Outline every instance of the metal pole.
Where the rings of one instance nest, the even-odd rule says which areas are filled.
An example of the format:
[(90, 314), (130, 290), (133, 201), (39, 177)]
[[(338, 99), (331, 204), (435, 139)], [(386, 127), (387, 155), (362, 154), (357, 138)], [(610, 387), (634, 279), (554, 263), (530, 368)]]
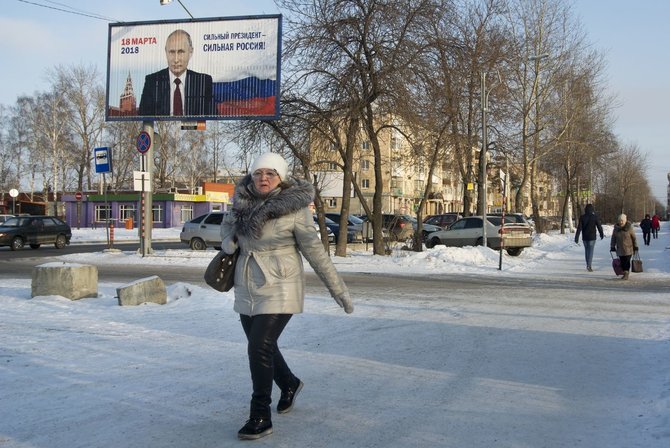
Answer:
[(479, 180), (480, 184), (478, 189), (480, 194), (479, 201), (479, 206), (483, 220), (482, 222), (483, 228), (483, 246), (487, 248), (487, 241), (486, 222), (487, 218), (486, 213), (487, 180), (486, 167), (486, 157), (488, 141), (487, 128), (487, 110), (488, 106), (487, 102), (486, 81), (486, 73), (482, 72), (481, 75), (481, 103), (482, 125), (482, 147), (480, 152), (479, 169)]
[(109, 222), (110, 212), (108, 202), (108, 193), (106, 183), (106, 177), (104, 172), (103, 174), (103, 187), (105, 202), (105, 222), (107, 243), (107, 247), (111, 249), (112, 247), (110, 241)]
[(151, 177), (154, 168), (153, 157), (154, 135), (154, 121), (143, 121), (143, 130), (148, 133), (151, 141), (149, 148), (145, 154), (145, 165), (143, 170), (148, 173), (147, 177), (149, 181), (148, 188), (144, 189), (144, 174), (142, 182), (143, 213), (142, 220), (142, 256), (154, 253), (151, 246), (152, 234), (152, 211), (153, 207), (152, 198), (152, 193), (153, 189)]

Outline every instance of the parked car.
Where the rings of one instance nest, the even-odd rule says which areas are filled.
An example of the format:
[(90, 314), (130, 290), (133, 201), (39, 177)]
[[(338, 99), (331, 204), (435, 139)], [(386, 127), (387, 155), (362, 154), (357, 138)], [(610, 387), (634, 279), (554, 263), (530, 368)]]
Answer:
[(23, 248), (27, 244), (33, 249), (37, 249), (43, 244), (54, 244), (56, 248), (61, 249), (70, 243), (72, 234), (70, 226), (59, 218), (51, 216), (23, 216), (19, 217), (13, 217), (0, 224), (0, 246), (8, 246), (13, 250), (18, 250)]
[(185, 223), (180, 234), (180, 238), (181, 242), (188, 244), (192, 250), (206, 250), (208, 246), (214, 247), (217, 251), (221, 249), (221, 224), (224, 217), (228, 212), (211, 212), (199, 216)]
[[(330, 228), (326, 226), (327, 235), (329, 244), (333, 244), (335, 241), (335, 235)], [(315, 220), (314, 225), (315, 229), (320, 239), (321, 239), (321, 235), (319, 226), (317, 222)]]
[[(389, 214), (384, 213), (382, 216), (382, 229), (388, 233), (388, 238), (393, 241), (404, 241), (413, 237), (414, 233), (413, 221), (409, 215)], [(368, 221), (368, 216), (365, 216), (360, 218)], [(386, 232), (384, 236), (386, 237)]]
[[(423, 230), (422, 231), (422, 241), (426, 241), (427, 235), (436, 231), (442, 230), (442, 227), (428, 223), (424, 222), (422, 226)], [(403, 215), (411, 220), (413, 227), (415, 233), (418, 226), (418, 221), (416, 218), (409, 215)]]
[[(532, 246), (532, 232), (529, 226), (517, 224), (513, 218), (505, 218), (505, 225), (501, 227), (502, 218), (495, 216), (487, 216), (486, 224), (487, 246), (496, 250), (500, 249), (501, 243), (509, 255), (518, 256), (524, 248)], [(455, 247), (478, 246), (483, 245), (483, 218), (479, 216), (472, 216), (458, 219), (446, 229), (432, 233), (427, 237), (426, 246), (430, 248), (440, 245)], [(501, 239), (501, 228), (503, 229)]]
[[(340, 227), (339, 222), (336, 222), (324, 215), (325, 224), (333, 233), (335, 238), (334, 242), (337, 243), (339, 235), (339, 231)], [(361, 241), (362, 237), (362, 233), (357, 231), (352, 228), (347, 227), (347, 242)], [(313, 215), (314, 222), (318, 225), (318, 217), (315, 215)]]
[(6, 220), (10, 218), (15, 217), (15, 215), (7, 214), (0, 214), (0, 223), (2, 223), (6, 221)]
[[(506, 222), (507, 221), (511, 220), (517, 224), (527, 226), (531, 229), (532, 234), (535, 230), (534, 226), (531, 221), (526, 218), (524, 214), (520, 213), (505, 213)], [(500, 217), (503, 215), (500, 213), (491, 213), (486, 216), (495, 216)]]
[(454, 222), (462, 217), (459, 213), (445, 213), (439, 214), (426, 216), (423, 220), (424, 224), (429, 224), (433, 225), (438, 226), (442, 229), (445, 229)]
[[(361, 218), (353, 215), (348, 215), (347, 223), (348, 231), (354, 232), (354, 241), (363, 241), (372, 239), (372, 232)], [(341, 213), (325, 213), (325, 216), (339, 225)], [(369, 237), (365, 240), (364, 236), (366, 229)]]

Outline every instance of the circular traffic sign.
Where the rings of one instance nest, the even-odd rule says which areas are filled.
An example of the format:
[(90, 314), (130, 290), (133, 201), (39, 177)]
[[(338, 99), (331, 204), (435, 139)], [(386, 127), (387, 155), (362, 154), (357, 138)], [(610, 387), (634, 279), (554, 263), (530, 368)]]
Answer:
[(12, 189), (9, 191), (10, 197), (14, 198), (18, 196), (19, 193), (17, 189)]
[(76, 192), (75, 195), (75, 199), (79, 201), (80, 200), (82, 199), (82, 193), (80, 192)]
[(151, 138), (149, 134), (145, 131), (141, 131), (137, 138), (136, 145), (138, 151), (143, 154), (146, 153), (149, 149), (151, 145)]

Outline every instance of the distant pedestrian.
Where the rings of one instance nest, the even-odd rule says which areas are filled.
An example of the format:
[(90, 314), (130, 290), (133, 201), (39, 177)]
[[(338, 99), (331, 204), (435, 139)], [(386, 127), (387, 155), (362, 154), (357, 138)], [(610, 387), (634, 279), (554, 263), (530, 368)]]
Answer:
[(658, 239), (658, 233), (660, 229), (660, 219), (657, 213), (652, 218), (652, 234), (654, 239)]
[(634, 229), (631, 223), (627, 221), (627, 216), (624, 214), (620, 214), (618, 218), (613, 230), (610, 247), (610, 252), (616, 252), (621, 262), (621, 267), (624, 273), (622, 279), (624, 280), (628, 280), (630, 271), (631, 259), (634, 253), (638, 251), (638, 248)]
[(652, 226), (652, 221), (649, 214), (646, 214), (644, 219), (640, 222), (640, 227), (642, 231), (644, 243), (646, 245), (650, 245), (650, 241)]
[(579, 243), (579, 237), (581, 233), (584, 246), (587, 271), (592, 272), (592, 262), (595, 244), (596, 242), (596, 230), (598, 231), (601, 241), (604, 237), (603, 230), (600, 220), (594, 210), (594, 206), (591, 204), (587, 204), (585, 208), (585, 213), (580, 217), (575, 236), (575, 243)]

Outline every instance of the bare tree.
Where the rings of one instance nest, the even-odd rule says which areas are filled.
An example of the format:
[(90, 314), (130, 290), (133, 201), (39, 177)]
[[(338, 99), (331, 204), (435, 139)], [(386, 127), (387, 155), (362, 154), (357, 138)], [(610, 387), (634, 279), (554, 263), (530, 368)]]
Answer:
[[(50, 92), (39, 94), (35, 103), (35, 108), (32, 112), (31, 124), (37, 138), (44, 142), (43, 160), (48, 163), (48, 173), (45, 169), (45, 193), (53, 192), (54, 198), (54, 215), (58, 215), (57, 201), (59, 188), (63, 185), (59, 182), (64, 178), (64, 170), (69, 164), (67, 147), (70, 142), (68, 124), (70, 111), (62, 94), (64, 87), (54, 84)], [(36, 145), (36, 149), (41, 147)]]
[(99, 82), (100, 76), (95, 66), (71, 66), (67, 67), (57, 66), (52, 76), (57, 86), (61, 86), (65, 89), (62, 93), (66, 106), (70, 111), (67, 124), (75, 140), (74, 145), (78, 147), (78, 151), (73, 148), (74, 166), (77, 176), (76, 189), (80, 191), (85, 187), (89, 189), (92, 188), (92, 177), (91, 172), (93, 157), (93, 149), (101, 136), (103, 131), (104, 123), (104, 88)]

